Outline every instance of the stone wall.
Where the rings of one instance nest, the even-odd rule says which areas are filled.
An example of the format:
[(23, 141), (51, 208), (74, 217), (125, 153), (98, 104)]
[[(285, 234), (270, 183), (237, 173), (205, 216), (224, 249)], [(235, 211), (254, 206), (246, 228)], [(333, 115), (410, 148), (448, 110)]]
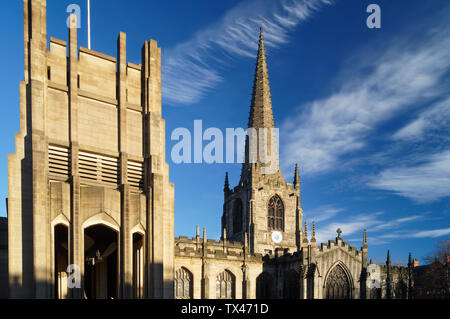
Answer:
[[(117, 42), (117, 58), (77, 46), (76, 15), (71, 15), (67, 42), (52, 37), (47, 51), (46, 0), (24, 0), (24, 17), (25, 79), (20, 85), (20, 131), (16, 136), (16, 153), (8, 155), (9, 277), (11, 298), (55, 298), (55, 251), (54, 228), (59, 224), (67, 227), (70, 240), (68, 263), (80, 265), (82, 278), (85, 272), (84, 229), (94, 225), (103, 225), (118, 232), (118, 297), (132, 297), (133, 274), (132, 235), (139, 232), (144, 238), (145, 264), (145, 296), (155, 298), (173, 298), (174, 228), (174, 186), (169, 180), (169, 167), (165, 159), (165, 124), (161, 112), (161, 51), (155, 40), (143, 43), (141, 64), (126, 62), (126, 33), (120, 32)], [(74, 289), (69, 292), (71, 298), (83, 298), (83, 289)]]

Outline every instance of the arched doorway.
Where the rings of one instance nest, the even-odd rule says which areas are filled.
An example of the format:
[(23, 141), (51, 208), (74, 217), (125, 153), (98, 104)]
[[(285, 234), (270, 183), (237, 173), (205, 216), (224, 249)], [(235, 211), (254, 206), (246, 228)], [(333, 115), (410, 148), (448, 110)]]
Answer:
[(332, 269), (328, 275), (326, 280), (325, 287), (325, 291), (324, 295), (326, 299), (351, 299), (351, 287), (349, 279), (343, 267), (339, 264), (332, 268)]
[(133, 295), (135, 299), (140, 299), (144, 297), (144, 237), (139, 233), (134, 233), (133, 236)]
[(117, 251), (118, 241), (118, 236), (117, 232), (110, 228), (103, 225), (95, 225), (85, 229), (84, 234), (85, 264), (85, 297), (89, 299), (116, 299), (118, 294), (118, 255)]
[(62, 224), (59, 224), (54, 227), (54, 252), (55, 286), (55, 299), (66, 299), (68, 296), (68, 276), (67, 272), (68, 262), (68, 227)]
[(259, 299), (268, 299), (272, 298), (273, 280), (271, 275), (266, 272), (263, 272), (257, 277), (256, 282), (256, 298)]
[(284, 288), (284, 298), (287, 299), (299, 299), (300, 297), (300, 276), (298, 272), (294, 270), (290, 270), (287, 274), (285, 279)]

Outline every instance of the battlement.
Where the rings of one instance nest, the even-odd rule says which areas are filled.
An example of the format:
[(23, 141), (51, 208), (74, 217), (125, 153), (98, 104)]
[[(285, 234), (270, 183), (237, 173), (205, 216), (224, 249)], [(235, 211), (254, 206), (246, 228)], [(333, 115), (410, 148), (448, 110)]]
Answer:
[[(206, 241), (206, 257), (216, 259), (239, 260), (243, 260), (244, 258), (249, 261), (261, 261), (263, 257), (262, 254), (251, 254), (247, 251), (245, 251), (244, 245), (239, 242), (232, 242), (220, 240), (208, 239)], [(175, 238), (175, 255), (182, 257), (192, 257), (203, 258), (203, 251), (204, 247), (203, 238), (197, 237), (188, 238), (187, 236), (180, 236)]]

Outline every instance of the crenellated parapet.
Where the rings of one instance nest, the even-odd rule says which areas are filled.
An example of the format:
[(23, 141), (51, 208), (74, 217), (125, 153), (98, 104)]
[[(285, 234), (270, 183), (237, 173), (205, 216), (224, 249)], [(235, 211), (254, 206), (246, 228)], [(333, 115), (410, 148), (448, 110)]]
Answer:
[(245, 259), (252, 262), (260, 262), (264, 259), (262, 254), (252, 254), (245, 250), (245, 246), (240, 242), (231, 242), (222, 240), (206, 239), (205, 244), (202, 237), (195, 237), (189, 238), (185, 236), (180, 236), (175, 238), (175, 256), (180, 257), (202, 258), (204, 255), (204, 251), (206, 251), (205, 257), (209, 259), (221, 259), (237, 261), (243, 261)]

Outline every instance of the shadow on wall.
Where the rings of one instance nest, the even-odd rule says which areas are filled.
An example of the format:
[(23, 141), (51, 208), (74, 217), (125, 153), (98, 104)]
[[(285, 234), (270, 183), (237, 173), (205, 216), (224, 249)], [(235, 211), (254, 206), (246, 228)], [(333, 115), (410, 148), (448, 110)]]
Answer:
[(0, 217), (0, 299), (6, 299), (9, 297), (8, 280), (8, 235), (7, 218)]

